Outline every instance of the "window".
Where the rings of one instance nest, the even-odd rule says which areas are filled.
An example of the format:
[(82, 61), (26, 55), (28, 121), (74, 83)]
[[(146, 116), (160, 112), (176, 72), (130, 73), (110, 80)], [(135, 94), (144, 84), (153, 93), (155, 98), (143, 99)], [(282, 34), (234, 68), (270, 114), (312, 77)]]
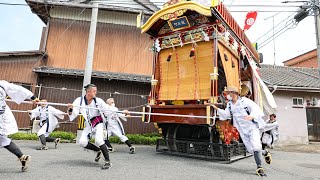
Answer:
[(312, 97), (311, 100), (311, 105), (313, 106), (317, 106), (318, 102), (318, 99), (316, 97)]
[(293, 106), (303, 106), (304, 101), (303, 98), (297, 97), (293, 97)]

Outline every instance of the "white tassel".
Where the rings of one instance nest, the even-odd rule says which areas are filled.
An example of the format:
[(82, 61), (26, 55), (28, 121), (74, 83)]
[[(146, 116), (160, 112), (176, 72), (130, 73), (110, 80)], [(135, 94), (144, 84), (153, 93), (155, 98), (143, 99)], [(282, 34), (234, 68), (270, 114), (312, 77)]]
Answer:
[(155, 47), (158, 53), (161, 49), (159, 40), (158, 37), (155, 41)]
[(210, 39), (208, 35), (208, 34), (203, 31), (202, 32), (202, 33), (204, 37), (204, 38), (205, 41), (209, 41)]
[(180, 41), (180, 45), (182, 48), (183, 44), (182, 39), (181, 37), (181, 34), (179, 34)]

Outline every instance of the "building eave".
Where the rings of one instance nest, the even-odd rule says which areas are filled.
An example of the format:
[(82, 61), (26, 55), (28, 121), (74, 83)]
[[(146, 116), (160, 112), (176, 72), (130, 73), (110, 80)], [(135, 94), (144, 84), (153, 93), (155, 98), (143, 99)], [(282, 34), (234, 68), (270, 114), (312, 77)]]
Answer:
[[(289, 62), (303, 56), (304, 55), (311, 53), (314, 51), (316, 51), (316, 49), (312, 49), (314, 50), (311, 50), (302, 54), (301, 54), (297, 56), (284, 61), (281, 63), (291, 63)], [(296, 64), (302, 61), (304, 61), (304, 59), (300, 59), (300, 60), (294, 63), (291, 64)], [(314, 57), (316, 56), (312, 56), (310, 57)]]
[[(94, 7), (92, 4), (88, 4), (71, 2), (54, 2), (50, 1), (50, 2), (42, 0), (25, 0), (28, 5), (33, 13), (37, 14), (40, 19), (47, 25), (48, 19), (50, 16), (50, 9), (56, 7), (77, 8), (85, 8), (90, 9)], [(135, 14), (139, 14), (141, 11), (145, 14), (148, 15), (152, 15), (153, 11), (144, 10), (131, 8), (115, 6), (99, 4), (99, 10), (112, 11), (123, 12)]]
[(206, 16), (212, 16), (211, 10), (210, 7), (206, 7), (192, 1), (184, 1), (186, 2), (181, 2), (164, 8), (158, 11), (152, 15), (144, 25), (142, 25), (141, 30), (142, 33), (146, 33), (157, 21), (161, 19), (161, 17), (165, 15), (166, 14), (175, 12), (179, 10), (186, 9), (191, 9), (198, 12), (199, 13)]
[(287, 86), (283, 86), (272, 85), (268, 85), (268, 88), (274, 88), (276, 86), (276, 91), (291, 91), (306, 92), (320, 92), (320, 88), (314, 87), (301, 87)]
[(18, 56), (32, 56), (41, 55), (45, 55), (45, 52), (44, 52), (37, 50), (32, 50), (28, 51), (12, 51), (4, 52), (0, 52), (0, 57)]
[(133, 0), (143, 6), (151, 11), (155, 12), (161, 9), (158, 7), (149, 0)]
[[(146, 83), (150, 83), (151, 81), (151, 76), (138, 74), (119, 73), (115, 72), (107, 72), (97, 71), (93, 71), (92, 73), (92, 77), (95, 78), (100, 78), (110, 80), (116, 80), (129, 81)], [(45, 67), (37, 67), (33, 69), (33, 72), (47, 74), (51, 74), (69, 76), (80, 76), (80, 77), (84, 76), (84, 70), (74, 69), (66, 69), (49, 67), (43, 66)]]

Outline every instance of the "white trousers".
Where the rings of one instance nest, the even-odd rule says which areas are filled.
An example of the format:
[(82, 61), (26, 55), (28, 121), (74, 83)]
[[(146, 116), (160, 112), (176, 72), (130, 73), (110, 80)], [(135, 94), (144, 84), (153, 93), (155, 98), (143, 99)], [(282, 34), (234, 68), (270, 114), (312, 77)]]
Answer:
[(247, 150), (250, 154), (253, 154), (254, 151), (261, 151), (262, 149), (261, 141), (260, 138), (260, 134), (259, 129), (254, 129), (248, 132), (250, 133), (247, 134), (242, 134), (240, 133), (241, 138)]
[(108, 139), (110, 136), (114, 136), (112, 135), (119, 137), (119, 139), (122, 141), (120, 142), (124, 142), (128, 140), (128, 139), (124, 134), (123, 136), (122, 131), (120, 127), (118, 126), (120, 125), (112, 125), (107, 127), (109, 128), (107, 129), (108, 133)]
[(272, 140), (272, 136), (266, 133), (264, 133), (262, 137), (262, 143), (263, 143), (270, 147), (271, 145)]
[(39, 130), (37, 134), (39, 137), (41, 135), (45, 135), (45, 137), (48, 137), (51, 132), (46, 132), (47, 128), (47, 123), (45, 123)]
[(6, 136), (0, 135), (0, 147), (2, 147), (10, 145), (11, 141), (11, 139)]
[(83, 130), (81, 136), (79, 140), (79, 143), (81, 147), (86, 147), (88, 144), (88, 135), (91, 133), (94, 133), (95, 140), (95, 144), (99, 147), (104, 144), (105, 144), (104, 139), (104, 134), (103, 132), (104, 128), (104, 124), (102, 123), (100, 123), (96, 125), (96, 126), (93, 130), (93, 132), (91, 130), (91, 126), (86, 126)]

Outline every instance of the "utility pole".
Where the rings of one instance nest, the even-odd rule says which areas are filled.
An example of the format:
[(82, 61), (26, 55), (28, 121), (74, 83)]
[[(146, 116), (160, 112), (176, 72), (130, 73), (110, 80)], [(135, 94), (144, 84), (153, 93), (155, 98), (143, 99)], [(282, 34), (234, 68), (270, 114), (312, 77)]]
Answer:
[[(91, 22), (90, 27), (88, 41), (87, 53), (86, 60), (85, 70), (83, 82), (82, 91), (82, 96), (84, 96), (86, 92), (85, 91), (83, 88), (86, 85), (91, 83), (92, 69), (93, 65), (94, 49), (96, 33), (96, 29), (98, 16), (98, 3), (93, 3), (92, 10)], [(78, 144), (79, 140), (83, 130), (79, 130), (78, 128), (77, 133), (76, 143)], [(81, 122), (79, 117), (78, 124), (81, 123), (83, 123)]]
[[(92, 68), (93, 64), (94, 50), (95, 40), (96, 34), (96, 30), (98, 14), (98, 3), (94, 3), (92, 8), (92, 12), (90, 28), (88, 42), (87, 52), (85, 70), (83, 83), (83, 87), (86, 85), (91, 83)], [(82, 96), (85, 95), (85, 90), (82, 91)]]
[[(298, 23), (306, 17), (308, 16), (309, 12), (308, 8), (310, 8), (313, 10), (315, 23), (316, 42), (317, 48), (316, 47), (317, 53), (317, 58), (319, 77), (320, 77), (320, 26), (319, 28), (320, 22), (320, 14), (319, 16), (320, 11), (320, 7), (319, 0), (312, 0), (308, 1), (285, 1), (281, 3), (294, 3), (301, 2), (305, 3), (305, 5), (300, 7), (301, 11), (296, 14), (295, 17), (294, 17), (297, 22)], [(320, 82), (320, 78), (319, 79), (319, 84)]]
[(320, 23), (319, 6), (320, 8), (319, 4), (319, 0), (313, 0), (314, 6), (314, 11), (315, 27), (316, 36), (317, 52), (317, 59), (319, 75), (320, 77), (320, 26), (319, 28)]
[(275, 66), (276, 59), (276, 55), (275, 46), (275, 42), (274, 29), (274, 17), (276, 16), (272, 16), (273, 22), (273, 40), (274, 54), (274, 64)]
[(271, 16), (264, 19), (265, 20), (269, 20), (267, 19), (272, 18), (273, 22), (273, 43), (274, 57), (274, 66), (276, 63), (276, 53), (275, 42), (275, 38), (274, 34), (275, 36), (274, 32), (275, 34), (274, 30), (275, 31), (274, 27), (275, 29), (274, 22), (274, 17), (281, 13), (282, 12), (279, 12)]

